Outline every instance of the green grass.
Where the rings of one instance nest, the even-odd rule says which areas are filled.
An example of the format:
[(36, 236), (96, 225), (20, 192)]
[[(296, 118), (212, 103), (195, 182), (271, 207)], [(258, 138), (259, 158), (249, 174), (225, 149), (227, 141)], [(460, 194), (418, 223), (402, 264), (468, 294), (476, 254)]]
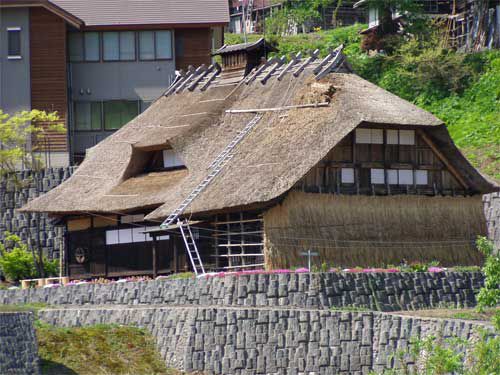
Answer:
[(500, 307), (498, 308), (492, 308), (484, 309), (484, 311), (480, 312), (476, 309), (472, 308), (440, 308), (428, 310), (420, 310), (412, 311), (398, 312), (398, 314), (418, 316), (435, 318), (448, 319), (456, 319), (469, 320), (480, 321), (489, 323), (495, 314), (500, 311)]
[(28, 304), (6, 305), (0, 305), (0, 313), (5, 312), (32, 312), (36, 315), (39, 310), (44, 309), (49, 307), (49, 305), (42, 303), (32, 303)]
[[(301, 51), (319, 49), (323, 57), (330, 48), (334, 48), (341, 44), (345, 45), (344, 52), (357, 74), (370, 81), (403, 98), (410, 101), (434, 114), (446, 123), (453, 140), (473, 165), (489, 176), (500, 181), (500, 51), (490, 51), (467, 54), (457, 53), (441, 46), (437, 34), (430, 33), (418, 40), (409, 40), (395, 37), (391, 40), (393, 53), (386, 55), (369, 56), (361, 50), (362, 37), (358, 32), (367, 26), (359, 24), (351, 26), (313, 33), (282, 37), (266, 36), (278, 49), (277, 55), (287, 55)], [(243, 42), (243, 35), (226, 34), (225, 43), (230, 44)], [(262, 35), (249, 35), (249, 41), (257, 40)]]
[(121, 374), (146, 375), (177, 375), (182, 373), (175, 370), (168, 370), (157, 352), (152, 337), (144, 330), (132, 327), (100, 325), (88, 327), (72, 328), (57, 328), (37, 322), (36, 327), (39, 349), (39, 354), (42, 364), (42, 373), (46, 375), (64, 374), (93, 375), (117, 375)]
[(365, 312), (372, 311), (369, 307), (353, 306), (334, 307), (336, 306), (330, 308), (330, 311), (350, 312)]

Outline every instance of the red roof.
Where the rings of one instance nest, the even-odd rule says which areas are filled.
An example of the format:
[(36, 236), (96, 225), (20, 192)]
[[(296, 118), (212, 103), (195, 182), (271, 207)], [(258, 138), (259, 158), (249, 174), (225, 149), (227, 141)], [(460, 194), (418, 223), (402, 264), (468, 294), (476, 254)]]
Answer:
[(154, 25), (188, 26), (203, 25), (225, 24), (229, 22), (228, 0), (26, 0), (0, 0), (0, 6), (43, 6), (53, 11), (59, 9), (67, 14), (81, 21), (85, 27), (102, 26)]

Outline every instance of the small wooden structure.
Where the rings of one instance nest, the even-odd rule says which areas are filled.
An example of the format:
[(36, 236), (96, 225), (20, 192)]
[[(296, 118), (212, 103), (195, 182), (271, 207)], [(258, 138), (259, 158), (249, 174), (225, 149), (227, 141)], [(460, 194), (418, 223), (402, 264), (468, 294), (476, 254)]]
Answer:
[(266, 42), (264, 38), (262, 38), (257, 41), (252, 43), (245, 43), (233, 45), (224, 45), (212, 54), (221, 56), (222, 62), (222, 67), (224, 71), (244, 70), (246, 75), (256, 67), (260, 65), (263, 58), (267, 58), (269, 52), (276, 52), (276, 50), (273, 46)]

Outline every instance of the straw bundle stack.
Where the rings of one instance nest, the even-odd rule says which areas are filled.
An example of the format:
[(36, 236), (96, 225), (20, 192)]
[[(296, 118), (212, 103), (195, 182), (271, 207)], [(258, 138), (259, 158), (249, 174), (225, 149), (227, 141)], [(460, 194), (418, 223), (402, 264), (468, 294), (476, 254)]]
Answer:
[(264, 216), (266, 268), (284, 268), (304, 265), (307, 259), (300, 253), (310, 249), (320, 254), (313, 259), (315, 264), (326, 263), (330, 265), (349, 267), (359, 266), (368, 267), (395, 265), (404, 262), (430, 262), (436, 260), (443, 266), (460, 265), (481, 265), (482, 257), (474, 245), (475, 237), (486, 234), (486, 225), (480, 197), (378, 196), (342, 196), (326, 194), (311, 194), (300, 192), (291, 192), (282, 204), (267, 211)]

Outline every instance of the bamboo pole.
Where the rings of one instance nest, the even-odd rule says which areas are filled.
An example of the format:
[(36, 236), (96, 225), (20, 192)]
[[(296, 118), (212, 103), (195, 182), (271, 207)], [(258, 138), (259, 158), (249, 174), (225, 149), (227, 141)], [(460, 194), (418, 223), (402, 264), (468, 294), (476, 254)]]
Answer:
[(307, 104), (278, 107), (269, 108), (253, 109), (241, 109), (227, 110), (224, 112), (232, 114), (251, 113), (273, 112), (286, 110), (297, 109), (309, 108), (326, 107), (331, 104), (328, 102), (323, 102), (321, 103)]

